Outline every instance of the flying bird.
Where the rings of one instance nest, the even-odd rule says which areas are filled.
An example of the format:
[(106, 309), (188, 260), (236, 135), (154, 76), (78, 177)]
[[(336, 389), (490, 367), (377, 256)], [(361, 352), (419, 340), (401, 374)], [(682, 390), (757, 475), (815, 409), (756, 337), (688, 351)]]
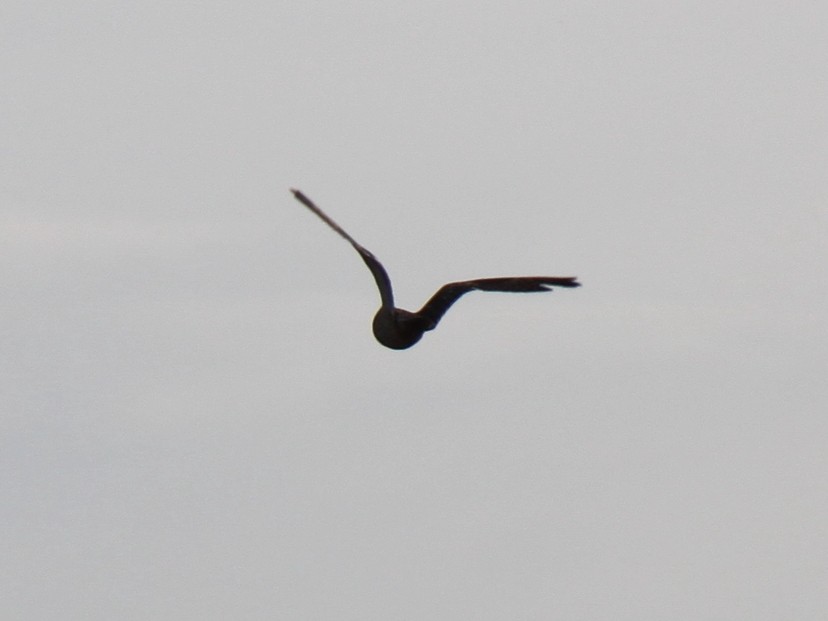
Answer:
[(507, 292), (537, 292), (550, 291), (553, 286), (572, 288), (580, 286), (575, 277), (556, 277), (540, 276), (487, 278), (448, 283), (442, 286), (425, 304), (420, 310), (413, 312), (395, 307), (390, 278), (381, 263), (372, 253), (362, 246), (298, 189), (290, 189), (296, 199), (308, 208), (341, 236), (347, 240), (359, 254), (373, 275), (380, 293), (381, 306), (373, 318), (373, 332), (377, 340), (386, 347), (398, 350), (406, 349), (417, 343), (426, 331), (434, 330), (447, 310), (463, 295), (473, 290)]

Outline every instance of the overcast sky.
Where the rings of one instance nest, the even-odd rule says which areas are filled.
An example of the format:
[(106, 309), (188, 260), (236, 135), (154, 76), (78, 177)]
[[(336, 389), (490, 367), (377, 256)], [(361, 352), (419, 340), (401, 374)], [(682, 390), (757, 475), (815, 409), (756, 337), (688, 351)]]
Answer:
[[(824, 314), (828, 300), (828, 9), (819, 2), (399, 1), (7, 2), (0, 12), (0, 344), (0, 598), (6, 618), (20, 620), (422, 619), (803, 620), (828, 619), (828, 331)], [(415, 310), (445, 281), (489, 276), (542, 274), (580, 277), (583, 288), (531, 295), (471, 293), (410, 351), (390, 351), (373, 340), (369, 323), (380, 301), (370, 275), (353, 249), (293, 199), (288, 188), (299, 187), (385, 263), (400, 306)]]

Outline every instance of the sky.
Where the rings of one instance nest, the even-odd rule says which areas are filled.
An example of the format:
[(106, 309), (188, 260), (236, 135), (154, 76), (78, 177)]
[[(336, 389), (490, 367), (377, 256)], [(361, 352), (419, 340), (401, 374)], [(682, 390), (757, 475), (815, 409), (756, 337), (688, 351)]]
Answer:
[[(391, 1), (11, 2), (0, 18), (0, 344), (0, 597), (7, 617), (19, 620), (417, 619), (814, 620), (828, 617), (828, 330), (823, 314), (828, 298), (828, 68), (828, 8), (813, 2), (407, 2)], [(370, 274), (351, 247), (292, 198), (290, 187), (300, 188), (382, 261), (392, 277), (399, 306), (415, 310), (445, 281), (508, 275), (578, 276), (584, 287), (544, 294), (470, 293), (410, 351), (389, 351), (374, 341), (369, 324), (380, 301)]]

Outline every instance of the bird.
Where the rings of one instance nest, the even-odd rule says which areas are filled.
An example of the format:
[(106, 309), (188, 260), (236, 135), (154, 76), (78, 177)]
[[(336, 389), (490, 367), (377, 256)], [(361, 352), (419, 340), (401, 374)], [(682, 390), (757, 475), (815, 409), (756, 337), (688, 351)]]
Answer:
[(385, 268), (372, 253), (357, 242), (300, 190), (291, 188), (294, 197), (348, 242), (358, 253), (372, 274), (379, 290), (381, 305), (373, 318), (372, 327), (376, 340), (385, 347), (396, 350), (408, 349), (420, 341), (425, 332), (435, 329), (442, 317), (461, 296), (472, 291), (519, 292), (540, 292), (551, 291), (553, 287), (575, 288), (581, 286), (576, 277), (529, 276), (484, 278), (448, 283), (439, 288), (420, 310), (414, 312), (395, 307), (391, 281)]

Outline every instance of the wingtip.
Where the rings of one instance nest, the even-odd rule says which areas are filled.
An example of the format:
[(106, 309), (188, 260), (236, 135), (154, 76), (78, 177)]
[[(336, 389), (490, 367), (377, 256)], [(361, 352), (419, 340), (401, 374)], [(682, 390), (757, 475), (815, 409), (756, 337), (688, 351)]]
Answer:
[(547, 282), (541, 284), (542, 290), (547, 291), (553, 291), (555, 287), (576, 288), (581, 287), (581, 283), (577, 281), (577, 277), (562, 277), (556, 281), (558, 282)]
[(290, 188), (291, 193), (293, 194), (295, 199), (304, 204), (309, 206), (310, 200), (298, 189), (294, 188)]

